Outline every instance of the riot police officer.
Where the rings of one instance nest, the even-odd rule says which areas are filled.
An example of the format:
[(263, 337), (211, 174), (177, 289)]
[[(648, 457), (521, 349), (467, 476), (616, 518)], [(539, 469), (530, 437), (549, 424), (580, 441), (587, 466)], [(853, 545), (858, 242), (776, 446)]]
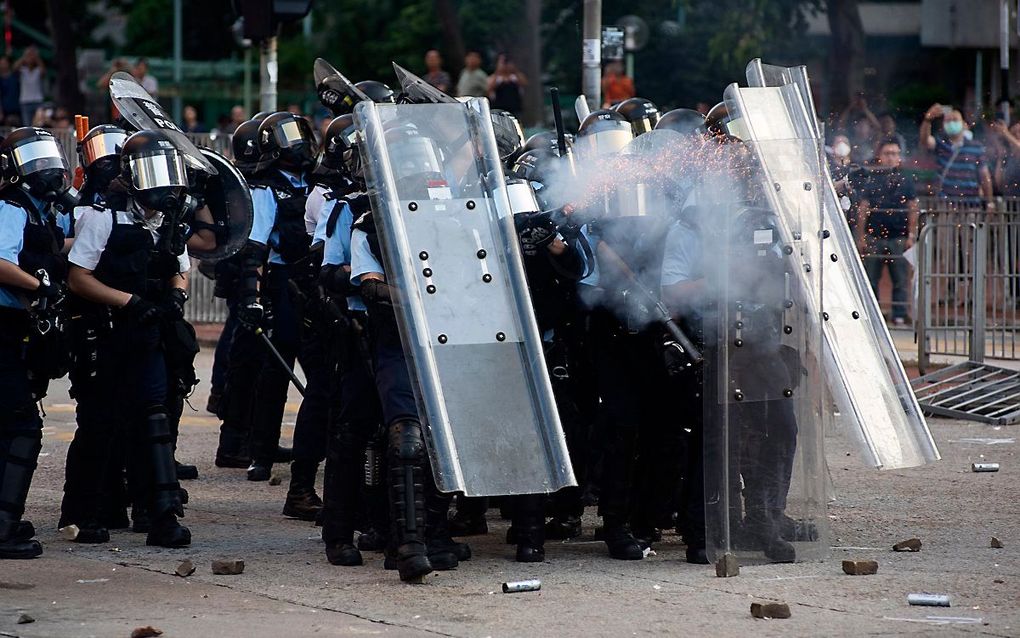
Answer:
[(3, 172), (4, 184), (0, 191), (0, 559), (34, 558), (42, 553), (42, 545), (34, 539), (35, 529), (31, 522), (21, 520), (41, 446), (42, 422), (35, 404), (45, 393), (48, 376), (39, 374), (32, 347), (26, 350), (26, 341), (30, 344), (42, 337), (39, 321), (47, 321), (44, 312), (58, 300), (67, 266), (61, 254), (64, 247), (63, 231), (57, 224), (50, 204), (58, 197), (65, 198), (69, 184), (69, 169), (53, 135), (41, 129), (24, 128), (13, 131), (0, 145), (0, 168)]
[[(264, 321), (267, 306), (271, 311), (270, 329), (272, 342), (289, 366), (299, 357), (309, 382), (295, 425), (295, 445), (291, 484), (284, 510), (285, 515), (313, 521), (321, 507), (321, 501), (313, 489), (318, 466), (323, 458), (328, 404), (328, 379), (321, 354), (306, 346), (314, 341), (305, 340), (302, 348), (301, 316), (293, 286), (300, 291), (316, 280), (321, 256), (310, 251), (311, 240), (304, 223), (306, 199), (309, 191), (307, 174), (315, 155), (315, 141), (307, 120), (289, 113), (274, 113), (260, 123), (258, 145), (260, 156), (271, 165), (253, 185), (254, 223), (243, 257), (239, 317), (243, 325), (256, 329)], [(290, 380), (286, 370), (267, 355), (262, 362), (253, 397), (230, 395), (230, 402), (252, 400), (251, 463), (247, 479), (254, 481), (268, 481), (277, 452), (285, 401)], [(260, 288), (255, 285), (256, 270), (266, 264)]]
[[(136, 502), (148, 500), (149, 529), (146, 544), (167, 547), (190, 545), (191, 533), (176, 520), (184, 514), (173, 458), (173, 442), (167, 412), (167, 369), (161, 342), (159, 323), (164, 313), (179, 309), (187, 299), (187, 272), (190, 266), (183, 234), (174, 220), (180, 220), (189, 183), (182, 155), (160, 131), (139, 131), (127, 139), (122, 150), (123, 175), (111, 185), (106, 206), (94, 205), (84, 209), (78, 222), (76, 240), (69, 257), (71, 264), (69, 281), (76, 313), (91, 317), (92, 332), (78, 342), (72, 380), (78, 402), (78, 429), (68, 455), (66, 485), (81, 495), (64, 499), (75, 507), (62, 513), (66, 522), (91, 531), (101, 541), (103, 529), (96, 526), (96, 498), (100, 490), (99, 478), (109, 462), (110, 439), (121, 432), (131, 442)], [(162, 294), (150, 290), (150, 278), (167, 283)]]

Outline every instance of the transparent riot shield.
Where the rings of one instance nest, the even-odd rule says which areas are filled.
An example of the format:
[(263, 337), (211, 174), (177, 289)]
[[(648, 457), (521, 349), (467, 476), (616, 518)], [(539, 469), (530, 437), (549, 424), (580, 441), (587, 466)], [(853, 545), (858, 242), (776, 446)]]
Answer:
[[(865, 461), (876, 467), (890, 469), (916, 466), (939, 459), (939, 453), (909, 382), (865, 273), (834, 187), (826, 171), (821, 197), (824, 233), (818, 240), (821, 250), (828, 258), (823, 274), (821, 309), (823, 313), (824, 363), (828, 384), (839, 415), (834, 423), (859, 444)], [(785, 87), (798, 93), (801, 99), (798, 108), (791, 108), (789, 115), (801, 131), (822, 137), (811, 99), (807, 74), (804, 67), (778, 67), (753, 60), (747, 67), (747, 81), (753, 87)]]
[(800, 99), (793, 90), (739, 89), (734, 85), (726, 91), (726, 103), (737, 119), (729, 125), (743, 141), (731, 140), (725, 147), (728, 164), (710, 179), (714, 186), (708, 194), (712, 223), (704, 225), (705, 277), (710, 301), (705, 319), (704, 448), (707, 550), (713, 559), (728, 551), (748, 559), (787, 562), (822, 558), (827, 552), (826, 481), (822, 442), (823, 371), (821, 365), (820, 283), (824, 264), (816, 237), (821, 236), (821, 147), (813, 136), (803, 136), (789, 119), (790, 103)]
[(464, 103), (418, 104), (357, 104), (355, 111), (376, 223), (379, 228), (388, 283), (397, 291), (396, 312), (412, 376), (417, 380), (417, 396), (437, 484), (442, 491), (461, 491), (472, 496), (552, 492), (576, 484), (550, 385), (498, 157), (486, 100), (474, 99)]

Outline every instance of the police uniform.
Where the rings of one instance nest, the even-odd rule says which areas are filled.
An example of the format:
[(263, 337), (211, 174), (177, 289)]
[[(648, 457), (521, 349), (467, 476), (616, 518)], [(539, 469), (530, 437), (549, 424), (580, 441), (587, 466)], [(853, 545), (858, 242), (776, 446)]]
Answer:
[(401, 341), (388, 285), (377, 280), (362, 280), (366, 273), (386, 273), (381, 262), (381, 251), (371, 210), (356, 220), (351, 240), (351, 283), (361, 289), (361, 295), (368, 308), (369, 341), (376, 388), (381, 405), (382, 420), (387, 430), (387, 454), (389, 491), (391, 546), (387, 551), (387, 567), (398, 569), (405, 580), (438, 569), (452, 569), (462, 560), (470, 559), (470, 547), (451, 540), (447, 520), (450, 497), (438, 491), (430, 467), (411, 378)]
[(190, 544), (190, 532), (176, 524), (176, 517), (184, 515), (173, 460), (173, 443), (167, 410), (168, 381), (158, 313), (140, 314), (135, 309), (165, 301), (150, 286), (151, 279), (167, 283), (190, 270), (186, 249), (178, 256), (157, 249), (161, 235), (159, 214), (146, 219), (144, 212), (130, 200), (124, 200), (121, 211), (94, 206), (82, 209), (76, 225), (76, 238), (68, 259), (72, 265), (89, 272), (100, 283), (144, 301), (117, 309), (74, 294), (71, 300), (76, 321), (73, 336), (72, 392), (77, 401), (77, 431), (68, 451), (61, 524), (76, 524), (81, 529), (97, 529), (103, 479), (108, 467), (119, 467), (120, 458), (111, 458), (111, 441), (122, 436), (128, 443), (133, 502), (146, 508), (151, 519), (147, 544), (175, 546)]
[[(41, 447), (42, 422), (35, 403), (45, 394), (47, 378), (41, 378), (32, 371), (34, 362), (26, 358), (26, 342), (32, 330), (23, 298), (33, 296), (31, 292), (12, 285), (0, 284), (0, 558), (31, 558), (41, 553), (41, 545), (32, 539), (35, 531), (31, 523), (21, 520), (31, 481)], [(34, 274), (38, 268), (44, 268), (55, 282), (62, 283), (67, 267), (60, 253), (63, 246), (63, 232), (46, 205), (19, 188), (8, 185), (0, 194), (0, 259), (20, 267), (25, 272)]]

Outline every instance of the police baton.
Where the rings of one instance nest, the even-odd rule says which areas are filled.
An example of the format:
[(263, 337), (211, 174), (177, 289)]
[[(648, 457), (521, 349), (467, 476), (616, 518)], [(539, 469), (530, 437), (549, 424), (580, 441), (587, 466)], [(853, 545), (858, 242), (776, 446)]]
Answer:
[(261, 327), (255, 328), (255, 334), (261, 337), (263, 342), (272, 354), (278, 363), (287, 373), (295, 386), (303, 398), (305, 395), (305, 387), (297, 376), (293, 369), (289, 366), (282, 356)]
[(598, 244), (597, 251), (601, 256), (611, 262), (628, 281), (636, 292), (641, 296), (644, 303), (655, 311), (658, 320), (686, 353), (692, 364), (697, 365), (704, 361), (703, 355), (673, 319), (671, 314), (661, 302), (639, 282), (630, 267), (619, 254), (603, 241)]

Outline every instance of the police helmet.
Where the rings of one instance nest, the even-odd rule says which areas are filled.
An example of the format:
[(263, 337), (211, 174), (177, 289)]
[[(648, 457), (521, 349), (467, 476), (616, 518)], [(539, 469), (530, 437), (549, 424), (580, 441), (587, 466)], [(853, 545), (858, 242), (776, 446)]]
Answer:
[(698, 112), (691, 109), (681, 108), (669, 111), (661, 116), (654, 130), (671, 130), (686, 135), (694, 134), (699, 135), (705, 133), (705, 116)]
[(133, 134), (125, 141), (122, 152), (123, 175), (128, 178), (132, 197), (145, 208), (166, 212), (178, 210), (182, 207), (189, 185), (189, 181), (183, 156), (161, 130), (143, 130)]
[(524, 133), (519, 120), (511, 112), (500, 109), (491, 109), (490, 115), (497, 144), (497, 148), (501, 161), (509, 163), (513, 161), (523, 148), (525, 143)]
[(364, 80), (359, 82), (355, 83), (355, 87), (362, 91), (366, 95), (375, 103), (395, 103), (396, 94), (389, 86), (382, 82), (374, 80)]
[(605, 109), (591, 112), (582, 122), (579, 128), (574, 146), (582, 160), (618, 152), (630, 142), (634, 137), (631, 123), (621, 114), (612, 110)]
[(81, 141), (79, 145), (81, 161), (87, 180), (94, 180), (107, 184), (119, 175), (121, 167), (120, 154), (128, 135), (124, 129), (113, 125), (103, 124), (92, 128)]
[(615, 105), (613, 109), (631, 123), (633, 133), (635, 137), (654, 129), (660, 117), (660, 111), (654, 103), (644, 98), (635, 97), (624, 100)]
[(277, 112), (267, 117), (259, 124), (257, 146), (262, 159), (268, 162), (278, 162), (282, 168), (294, 171), (302, 171), (313, 162), (316, 154), (316, 144), (314, 135), (308, 121), (304, 118), (289, 112)]
[(355, 125), (353, 115), (347, 114), (333, 119), (325, 131), (322, 148), (317, 159), (315, 167), (312, 172), (312, 176), (316, 181), (328, 185), (340, 177), (361, 177), (360, 160), (357, 147), (357, 129)]
[(53, 201), (70, 187), (70, 172), (68, 164), (54, 136), (46, 130), (32, 127), (22, 127), (11, 132), (0, 144), (0, 167), (4, 179), (10, 183), (23, 182), (29, 193), (36, 197), (45, 201)]
[(410, 177), (422, 177), (427, 180), (432, 176), (442, 176), (443, 153), (434, 140), (421, 134), (413, 124), (398, 124), (385, 131), (385, 138), (394, 177), (398, 182)]
[(711, 133), (717, 135), (723, 135), (729, 132), (726, 125), (731, 119), (725, 102), (720, 102), (711, 108), (705, 118), (705, 128)]

